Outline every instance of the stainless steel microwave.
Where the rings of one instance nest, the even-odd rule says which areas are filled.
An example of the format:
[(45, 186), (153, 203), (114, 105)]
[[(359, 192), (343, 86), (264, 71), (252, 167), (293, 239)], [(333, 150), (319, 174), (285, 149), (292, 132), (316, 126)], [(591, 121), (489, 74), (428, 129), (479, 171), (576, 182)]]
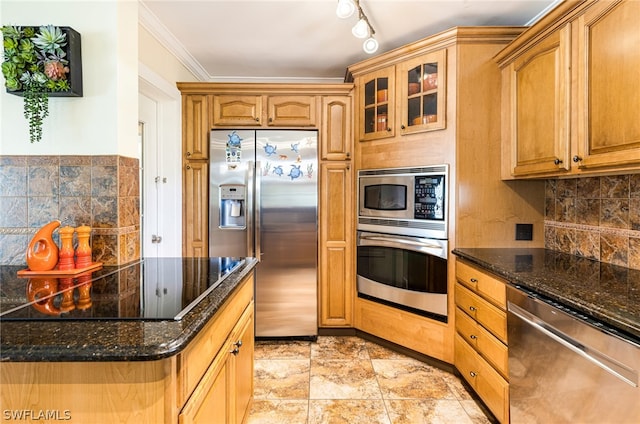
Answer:
[(447, 198), (449, 165), (443, 165), (403, 168), (367, 169), (358, 171), (358, 230), (441, 239), (448, 239), (448, 203)]

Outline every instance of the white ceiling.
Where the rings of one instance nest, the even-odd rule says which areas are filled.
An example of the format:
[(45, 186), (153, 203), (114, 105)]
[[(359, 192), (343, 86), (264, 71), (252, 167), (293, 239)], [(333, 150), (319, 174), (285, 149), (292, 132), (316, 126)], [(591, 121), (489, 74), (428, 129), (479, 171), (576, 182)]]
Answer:
[[(203, 81), (342, 82), (347, 66), (371, 57), (362, 51), (362, 40), (351, 35), (351, 29), (357, 20), (357, 15), (342, 20), (335, 15), (337, 0), (140, 0), (140, 23), (183, 61), (182, 62)], [(456, 26), (516, 26), (528, 24), (559, 1), (552, 0), (361, 0), (361, 5), (373, 27), (380, 47), (376, 55)]]

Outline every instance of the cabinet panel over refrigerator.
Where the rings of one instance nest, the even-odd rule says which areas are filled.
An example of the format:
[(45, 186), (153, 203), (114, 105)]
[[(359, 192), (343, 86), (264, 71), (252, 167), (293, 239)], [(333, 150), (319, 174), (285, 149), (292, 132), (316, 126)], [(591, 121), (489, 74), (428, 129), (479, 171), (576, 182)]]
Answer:
[(256, 337), (313, 337), (317, 335), (317, 203), (318, 193), (317, 130), (212, 130), (210, 140), (210, 207), (209, 256), (255, 256), (261, 261), (256, 269)]

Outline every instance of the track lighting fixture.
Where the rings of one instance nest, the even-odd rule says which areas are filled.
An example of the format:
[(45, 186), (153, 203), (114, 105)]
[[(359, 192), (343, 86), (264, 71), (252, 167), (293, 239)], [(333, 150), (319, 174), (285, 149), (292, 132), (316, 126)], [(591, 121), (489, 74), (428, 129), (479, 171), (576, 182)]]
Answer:
[(371, 25), (360, 4), (360, 0), (338, 0), (338, 5), (336, 11), (337, 16), (344, 19), (352, 16), (356, 9), (358, 10), (358, 20), (352, 29), (352, 34), (358, 38), (366, 38), (363, 44), (363, 49), (366, 53), (371, 54), (377, 51), (378, 47), (378, 42), (374, 37), (375, 31)]

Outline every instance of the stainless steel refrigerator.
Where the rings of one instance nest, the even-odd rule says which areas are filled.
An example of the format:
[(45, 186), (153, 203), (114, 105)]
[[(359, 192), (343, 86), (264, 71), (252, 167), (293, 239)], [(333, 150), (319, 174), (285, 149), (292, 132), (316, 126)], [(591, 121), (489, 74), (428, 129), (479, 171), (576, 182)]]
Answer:
[(313, 130), (212, 130), (210, 136), (210, 189), (209, 256), (239, 257), (250, 256), (256, 257), (261, 261), (256, 268), (255, 315), (256, 337), (315, 337), (317, 333), (317, 205), (318, 193), (317, 131)]

